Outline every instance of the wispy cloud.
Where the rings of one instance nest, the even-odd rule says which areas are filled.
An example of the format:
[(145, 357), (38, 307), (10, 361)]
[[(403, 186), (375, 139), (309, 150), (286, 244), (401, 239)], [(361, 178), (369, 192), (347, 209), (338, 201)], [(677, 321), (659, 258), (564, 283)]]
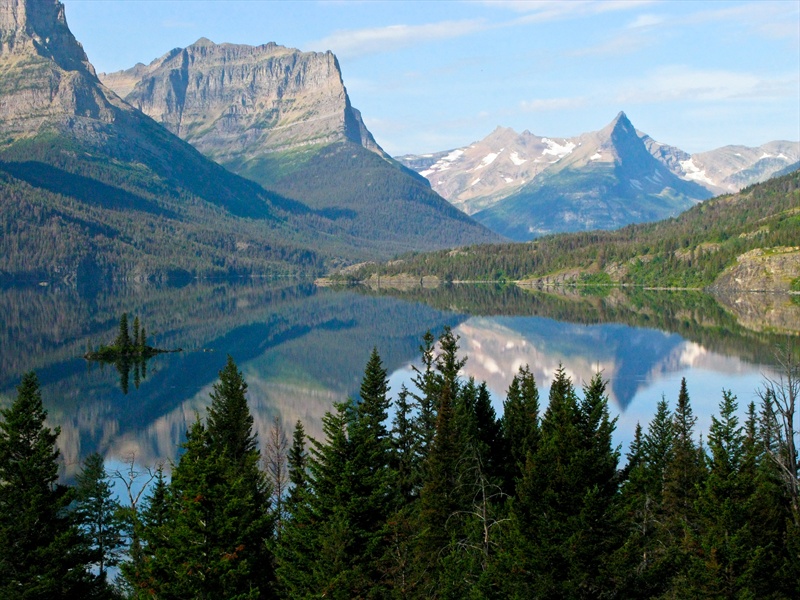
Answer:
[(618, 35), (598, 44), (592, 46), (581, 48), (577, 48), (569, 52), (569, 56), (577, 57), (592, 56), (598, 57), (605, 56), (622, 56), (632, 54), (656, 42), (652, 37), (643, 35), (638, 31), (632, 30)]
[(459, 21), (447, 21), (418, 25), (396, 25), (356, 30), (341, 30), (319, 40), (307, 43), (309, 48), (334, 51), (339, 57), (350, 58), (399, 49), (418, 44), (460, 37), (485, 30), (491, 26), (482, 20), (463, 20)]
[(624, 11), (636, 9), (642, 6), (652, 4), (654, 0), (572, 0), (568, 2), (561, 0), (486, 0), (482, 3), (488, 7), (497, 8), (518, 13), (522, 15), (515, 20), (515, 24), (533, 23), (578, 18), (615, 11)]
[(777, 37), (790, 38), (796, 40), (800, 37), (800, 27), (798, 27), (798, 18), (800, 18), (800, 5), (796, 2), (774, 1), (770, 2), (761, 1), (696, 12), (686, 16), (684, 22), (691, 24), (701, 24), (730, 22), (739, 24), (762, 36), (773, 39)]
[(664, 18), (660, 16), (649, 14), (643, 14), (638, 16), (635, 20), (628, 25), (628, 29), (648, 29), (660, 25), (664, 22)]
[(644, 103), (678, 101), (714, 102), (732, 100), (765, 100), (796, 96), (800, 75), (769, 78), (750, 73), (720, 70), (705, 70), (684, 66), (675, 65), (658, 69), (641, 79), (622, 84), (616, 99), (622, 103)]

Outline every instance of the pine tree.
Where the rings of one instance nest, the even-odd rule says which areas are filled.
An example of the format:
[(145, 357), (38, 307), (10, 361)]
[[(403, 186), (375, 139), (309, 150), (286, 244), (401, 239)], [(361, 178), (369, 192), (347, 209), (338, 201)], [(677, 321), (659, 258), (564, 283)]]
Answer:
[(506, 451), (510, 456), (507, 467), (505, 489), (507, 493), (513, 493), (517, 480), (521, 475), (528, 456), (537, 450), (539, 441), (539, 395), (534, 377), (527, 365), (520, 368), (509, 386), (503, 412), (502, 429), (505, 441)]
[(140, 322), (138, 316), (135, 316), (133, 323), (133, 338), (132, 347), (135, 352), (140, 352), (142, 346), (141, 339)]
[(395, 408), (391, 440), (392, 450), (391, 466), (395, 474), (395, 483), (397, 487), (397, 494), (401, 503), (406, 505), (414, 501), (418, 496), (421, 483), (420, 458), (418, 451), (418, 440), (411, 416), (411, 406), (408, 399), (409, 393), (404, 384), (399, 392)]
[(256, 436), (253, 431), (253, 419), (248, 407), (246, 398), (247, 384), (232, 358), (228, 356), (226, 365), (219, 373), (219, 380), (214, 386), (210, 396), (213, 404), (208, 408), (207, 427), (210, 446), (229, 457), (234, 462), (245, 461), (256, 452), (257, 444)]
[(106, 581), (107, 568), (114, 567), (119, 564), (124, 545), (121, 506), (114, 496), (111, 483), (106, 472), (102, 456), (97, 453), (92, 453), (84, 461), (83, 467), (76, 477), (75, 499), (76, 503), (75, 512), (79, 526), (87, 542), (102, 581)]
[(618, 481), (617, 474), (618, 450), (612, 447), (611, 438), (615, 422), (609, 419), (604, 383), (598, 373), (584, 389), (584, 399), (579, 401), (569, 378), (561, 366), (556, 372), (550, 391), (549, 404), (541, 423), (541, 437), (536, 451), (530, 455), (517, 488), (517, 497), (512, 505), (513, 546), (523, 576), (512, 582), (512, 593), (526, 596), (595, 598), (607, 593), (613, 588), (605, 566), (620, 542), (615, 519)]
[(122, 353), (126, 353), (130, 351), (131, 344), (128, 321), (128, 317), (127, 313), (123, 313), (119, 322), (119, 331), (114, 345), (117, 350)]
[(95, 578), (87, 570), (91, 556), (67, 508), (71, 499), (69, 490), (57, 484), (59, 453), (55, 445), (60, 430), (45, 426), (46, 412), (43, 407), (38, 380), (34, 372), (24, 375), (17, 389), (17, 397), (11, 407), (0, 411), (0, 537), (0, 597), (27, 599), (74, 597), (90, 598), (100, 593)]
[(699, 496), (697, 504), (701, 526), (698, 540), (698, 546), (688, 580), (691, 584), (690, 590), (697, 595), (732, 598), (750, 594), (739, 577), (745, 571), (750, 549), (747, 545), (747, 516), (745, 512), (746, 501), (753, 491), (752, 473), (746, 476), (743, 471), (745, 452), (745, 434), (737, 416), (738, 404), (735, 396), (723, 389), (723, 397), (719, 407), (719, 417), (713, 416), (708, 435), (709, 456), (709, 472)]
[(270, 490), (264, 474), (259, 470), (260, 457), (252, 430), (253, 419), (247, 407), (245, 395), (247, 386), (234, 362), (229, 358), (212, 393), (212, 403), (208, 410), (208, 428), (197, 419), (188, 432), (183, 454), (173, 471), (166, 501), (158, 504), (165, 512), (165, 524), (148, 536), (143, 581), (132, 582), (136, 587), (149, 586), (158, 597), (229, 598), (263, 598), (270, 594), (273, 581), (273, 566), (269, 543), (273, 535), (274, 520), (270, 512)]

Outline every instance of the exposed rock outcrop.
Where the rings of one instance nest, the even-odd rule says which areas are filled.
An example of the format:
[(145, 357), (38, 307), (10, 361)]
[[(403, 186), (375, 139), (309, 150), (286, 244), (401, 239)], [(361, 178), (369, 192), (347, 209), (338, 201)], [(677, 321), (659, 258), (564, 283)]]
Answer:
[(747, 291), (789, 292), (792, 281), (800, 276), (800, 247), (784, 247), (780, 248), (754, 249), (737, 257), (737, 263), (723, 272), (715, 281), (712, 289), (725, 290), (729, 289)]
[(101, 80), (137, 108), (220, 163), (240, 165), (255, 157), (278, 151), (292, 150), (303, 146), (324, 145), (345, 140), (356, 143), (382, 156), (386, 156), (367, 129), (358, 111), (351, 106), (336, 57), (331, 53), (302, 52), (271, 43), (259, 46), (220, 44), (202, 38), (188, 47), (175, 49), (146, 66), (140, 64), (128, 70), (100, 75)]
[(87, 118), (107, 122), (114, 120), (115, 106), (121, 104), (114, 94), (107, 94), (101, 85), (83, 49), (68, 28), (62, 4), (56, 0), (4, 0), (0, 5), (0, 119), (0, 129), (7, 139), (34, 134), (45, 125), (67, 127), (82, 130), (77, 120)]

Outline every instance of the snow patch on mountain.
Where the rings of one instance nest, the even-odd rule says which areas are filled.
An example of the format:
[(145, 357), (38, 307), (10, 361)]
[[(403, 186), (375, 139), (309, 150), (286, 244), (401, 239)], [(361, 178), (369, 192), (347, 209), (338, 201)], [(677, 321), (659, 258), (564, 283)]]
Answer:
[(457, 149), (452, 151), (425, 170), (420, 172), (420, 173), (424, 178), (433, 173), (449, 170), (453, 162), (457, 161), (464, 153), (464, 149)]
[(493, 163), (502, 152), (503, 152), (504, 148), (502, 148), (496, 153), (490, 153), (482, 159), (481, 163), (473, 170), (477, 170), (485, 167)]
[(527, 159), (520, 158), (517, 152), (512, 152), (509, 156), (510, 159), (515, 166), (520, 166), (526, 162), (527, 162)]
[(707, 177), (706, 172), (695, 165), (692, 158), (688, 159), (689, 160), (680, 161), (680, 164), (685, 174), (686, 179), (704, 183), (711, 185), (717, 185), (711, 179)]
[(543, 155), (552, 155), (558, 157), (559, 159), (571, 153), (576, 148), (576, 144), (573, 142), (567, 141), (562, 145), (555, 141), (548, 138), (542, 138), (542, 142), (549, 147), (542, 152)]
[(602, 155), (599, 153), (594, 153), (590, 158), (591, 161), (595, 161), (600, 160), (602, 159)]

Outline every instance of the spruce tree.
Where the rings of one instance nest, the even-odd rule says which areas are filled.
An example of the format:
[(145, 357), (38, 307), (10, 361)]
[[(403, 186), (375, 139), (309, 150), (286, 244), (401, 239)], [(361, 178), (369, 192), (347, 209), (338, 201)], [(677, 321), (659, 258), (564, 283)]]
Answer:
[(92, 453), (84, 461), (83, 467), (76, 477), (75, 498), (75, 514), (81, 531), (93, 556), (93, 563), (97, 569), (101, 580), (105, 581), (108, 569), (119, 564), (124, 545), (123, 532), (123, 524), (120, 505), (114, 496), (111, 483), (105, 470), (103, 457), (97, 453)]
[(127, 313), (123, 313), (120, 319), (118, 329), (118, 335), (114, 345), (118, 352), (125, 353), (129, 352), (131, 347), (131, 342), (129, 330), (128, 317)]
[(253, 430), (253, 418), (249, 410), (246, 397), (247, 385), (231, 356), (228, 356), (226, 365), (219, 373), (219, 380), (214, 386), (210, 396), (212, 403), (208, 409), (207, 426), (210, 446), (228, 457), (235, 462), (245, 462), (256, 452), (257, 444), (256, 436)]
[[(230, 356), (211, 395), (207, 427), (197, 420), (188, 432), (183, 454), (174, 469), (166, 500), (161, 507), (166, 509), (164, 525), (149, 537), (144, 582), (161, 597), (224, 598), (264, 598), (270, 595), (273, 582), (272, 555), (268, 548), (273, 535), (274, 520), (270, 512), (270, 492), (264, 473), (259, 470), (260, 458), (252, 429), (253, 419), (248, 410), (245, 395), (247, 385)], [(143, 582), (132, 582), (140, 586)]]
[(508, 389), (502, 419), (502, 429), (505, 442), (505, 452), (510, 455), (506, 469), (505, 488), (506, 492), (510, 494), (514, 492), (516, 481), (521, 475), (529, 454), (535, 452), (538, 446), (539, 438), (539, 395), (535, 380), (527, 365), (521, 367), (513, 379)]
[(10, 408), (0, 410), (0, 597), (25, 599), (76, 598), (93, 598), (101, 592), (96, 580), (88, 571), (91, 555), (67, 507), (72, 499), (69, 490), (57, 484), (59, 452), (55, 446), (60, 429), (53, 430), (45, 425), (46, 413), (43, 407), (38, 380), (33, 372), (24, 375), (17, 389), (17, 397)]
[(746, 568), (748, 555), (752, 549), (747, 546), (747, 522), (749, 517), (745, 511), (746, 502), (753, 491), (752, 473), (746, 475), (743, 470), (745, 455), (745, 434), (737, 416), (738, 404), (735, 396), (723, 389), (723, 397), (719, 407), (719, 416), (712, 416), (712, 423), (708, 433), (709, 461), (709, 472), (697, 502), (700, 524), (697, 549), (688, 579), (690, 591), (697, 595), (733, 598), (751, 594), (740, 578)]

